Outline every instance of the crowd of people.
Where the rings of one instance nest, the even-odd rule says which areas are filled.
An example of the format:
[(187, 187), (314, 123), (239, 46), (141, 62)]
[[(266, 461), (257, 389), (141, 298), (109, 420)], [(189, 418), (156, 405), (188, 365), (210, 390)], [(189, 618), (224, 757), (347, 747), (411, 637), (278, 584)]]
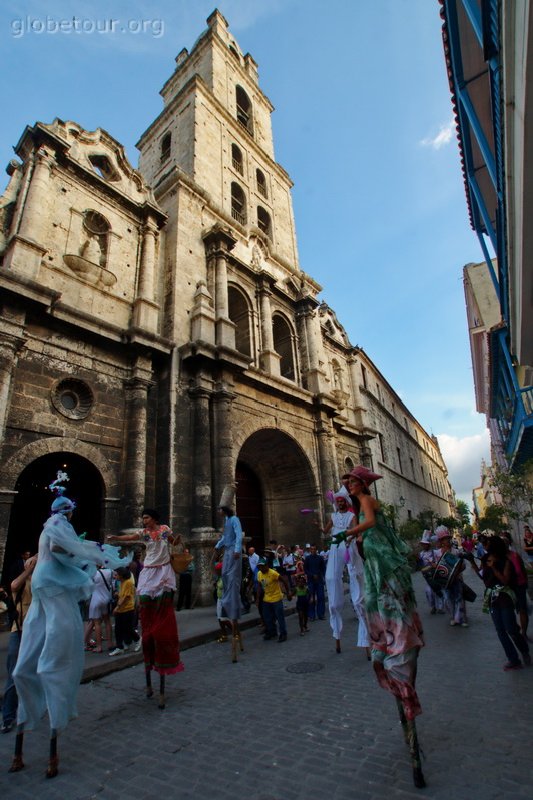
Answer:
[[(76, 714), (76, 697), (83, 664), (83, 650), (103, 653), (105, 641), (110, 657), (143, 649), (147, 697), (152, 696), (151, 671), (159, 673), (159, 708), (165, 707), (165, 676), (183, 671), (175, 611), (194, 606), (192, 591), (194, 562), (178, 536), (162, 523), (156, 509), (144, 508), (140, 530), (110, 537), (105, 545), (78, 537), (69, 521), (76, 505), (59, 490), (40, 538), (38, 557), (26, 552), (10, 585), (13, 625), (9, 642), (2, 728), (4, 734), (16, 726), (15, 756), (10, 771), (21, 770), (23, 733), (33, 727), (46, 710), (50, 721), (50, 756), (46, 775), (53, 778), (58, 768), (57, 735)], [(256, 603), (264, 641), (287, 641), (284, 601), (295, 597), (300, 636), (306, 636), (313, 621), (329, 619), (336, 652), (340, 654), (345, 600), (348, 596), (358, 624), (354, 646), (364, 649), (380, 685), (395, 697), (404, 736), (410, 751), (415, 787), (424, 786), (415, 721), (421, 710), (415, 686), (418, 655), (425, 642), (411, 581), (410, 548), (398, 536), (369, 489), (381, 476), (360, 465), (343, 477), (339, 491), (328, 496), (333, 508), (324, 522), (315, 521), (317, 542), (287, 546), (272, 539), (260, 554), (251, 545), (245, 552), (243, 531), (235, 510), (235, 486), (226, 486), (219, 505), (221, 529), (211, 563), (221, 643), (231, 639), (233, 662), (244, 649), (238, 621)], [(515, 670), (531, 663), (528, 641), (527, 569), (508, 534), (457, 539), (445, 526), (423, 532), (418, 553), (430, 614), (449, 614), (449, 626), (468, 628), (466, 603), (476, 599), (476, 592), (464, 581), (468, 563), (483, 583), (484, 609), (490, 614), (507, 659), (504, 670)], [(526, 561), (533, 562), (533, 537), (527, 525), (523, 537)], [(172, 559), (172, 547), (178, 545), (185, 556), (178, 570)], [(176, 579), (179, 587), (176, 610)]]
[[(438, 526), (433, 534), (429, 529), (423, 532), (418, 555), (418, 564), (426, 581), (425, 593), (431, 614), (449, 614), (451, 626), (468, 627), (466, 602), (473, 602), (478, 594), (464, 580), (466, 565), (470, 564), (472, 571), (483, 583), (483, 610), (490, 614), (499, 640), (508, 659), (503, 667), (504, 671), (513, 671), (531, 664), (527, 632), (529, 620), (527, 588), (528, 584), (528, 573), (524, 561), (514, 545), (511, 534), (505, 530), (498, 535), (485, 533), (463, 538), (454, 538), (446, 527)], [(533, 551), (533, 540), (530, 529), (526, 524), (524, 531), (524, 552), (529, 562), (529, 550)]]

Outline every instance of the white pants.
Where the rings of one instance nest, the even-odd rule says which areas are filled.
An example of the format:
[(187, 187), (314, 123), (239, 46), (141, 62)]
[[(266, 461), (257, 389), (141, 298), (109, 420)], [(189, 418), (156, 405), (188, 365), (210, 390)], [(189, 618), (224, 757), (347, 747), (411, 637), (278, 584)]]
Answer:
[[(346, 564), (345, 560), (346, 546), (345, 542), (341, 542), (338, 546), (334, 545), (330, 548), (325, 577), (328, 595), (328, 604), (333, 638), (340, 639), (343, 627), (342, 611), (344, 604), (344, 590), (342, 578)], [(356, 561), (358, 554), (353, 553), (354, 545), (350, 545), (350, 560), (348, 567), (350, 582), (350, 595), (353, 607), (359, 622), (357, 646), (366, 647), (369, 643), (368, 630), (364, 602), (363, 576), (360, 566)]]

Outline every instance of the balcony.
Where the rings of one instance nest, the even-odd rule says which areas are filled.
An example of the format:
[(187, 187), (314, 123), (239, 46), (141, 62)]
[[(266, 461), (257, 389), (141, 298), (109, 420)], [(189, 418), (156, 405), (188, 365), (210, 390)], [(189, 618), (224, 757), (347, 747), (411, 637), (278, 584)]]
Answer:
[(533, 457), (533, 386), (520, 387), (507, 345), (507, 329), (500, 329), (492, 334), (492, 356), (491, 417), (495, 419), (507, 459), (512, 468), (519, 466)]

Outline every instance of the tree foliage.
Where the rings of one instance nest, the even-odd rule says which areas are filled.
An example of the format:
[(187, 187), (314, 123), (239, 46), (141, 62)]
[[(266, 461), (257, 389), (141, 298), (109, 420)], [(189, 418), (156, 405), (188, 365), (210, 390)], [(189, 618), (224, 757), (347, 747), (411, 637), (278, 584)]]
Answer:
[(470, 510), (467, 503), (462, 500), (456, 500), (456, 508), (459, 516), (461, 527), (464, 528), (470, 524)]
[(512, 470), (495, 465), (491, 467), (490, 483), (498, 492), (502, 499), (506, 515), (519, 522), (527, 522), (533, 515), (533, 461), (529, 460), (519, 467)]
[(479, 520), (479, 531), (490, 530), (496, 533), (500, 533), (508, 527), (506, 518), (507, 516), (507, 511), (506, 507), (500, 504), (493, 504), (488, 506), (483, 516)]

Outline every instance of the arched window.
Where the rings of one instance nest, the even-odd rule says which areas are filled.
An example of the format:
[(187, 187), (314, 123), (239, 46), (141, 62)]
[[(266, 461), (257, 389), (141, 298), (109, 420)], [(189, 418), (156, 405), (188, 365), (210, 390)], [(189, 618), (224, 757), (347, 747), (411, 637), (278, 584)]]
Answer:
[(268, 198), (266, 180), (264, 173), (260, 169), (256, 169), (256, 183), (258, 192), (264, 196), (262, 197)]
[(232, 182), (231, 187), (231, 214), (233, 218), (242, 225), (246, 225), (246, 202), (244, 193), (239, 184)]
[(236, 144), (232, 144), (231, 148), (232, 156), (232, 164), (235, 170), (239, 172), (243, 176), (243, 158), (242, 153), (240, 149)]
[(170, 158), (172, 135), (170, 132), (167, 132), (163, 137), (161, 141), (161, 146), (160, 159), (162, 163)]
[(259, 228), (264, 234), (270, 238), (272, 237), (271, 219), (269, 214), (263, 207), (259, 206), (257, 208), (257, 223)]
[(253, 135), (252, 109), (252, 105), (250, 100), (244, 89), (240, 86), (236, 86), (236, 116), (238, 121), (249, 133)]
[(295, 372), (292, 331), (288, 323), (284, 317), (277, 313), (273, 317), (273, 341), (275, 351), (281, 356), (280, 365), (280, 372), (281, 376), (294, 381), (296, 377)]
[(249, 303), (243, 292), (233, 286), (228, 286), (228, 314), (231, 321), (236, 325), (235, 334), (235, 342), (236, 350), (248, 356), (252, 356), (251, 335), (251, 315)]
[(347, 473), (354, 469), (355, 465), (353, 461), (350, 457), (346, 457), (344, 460), (344, 467), (345, 473)]

